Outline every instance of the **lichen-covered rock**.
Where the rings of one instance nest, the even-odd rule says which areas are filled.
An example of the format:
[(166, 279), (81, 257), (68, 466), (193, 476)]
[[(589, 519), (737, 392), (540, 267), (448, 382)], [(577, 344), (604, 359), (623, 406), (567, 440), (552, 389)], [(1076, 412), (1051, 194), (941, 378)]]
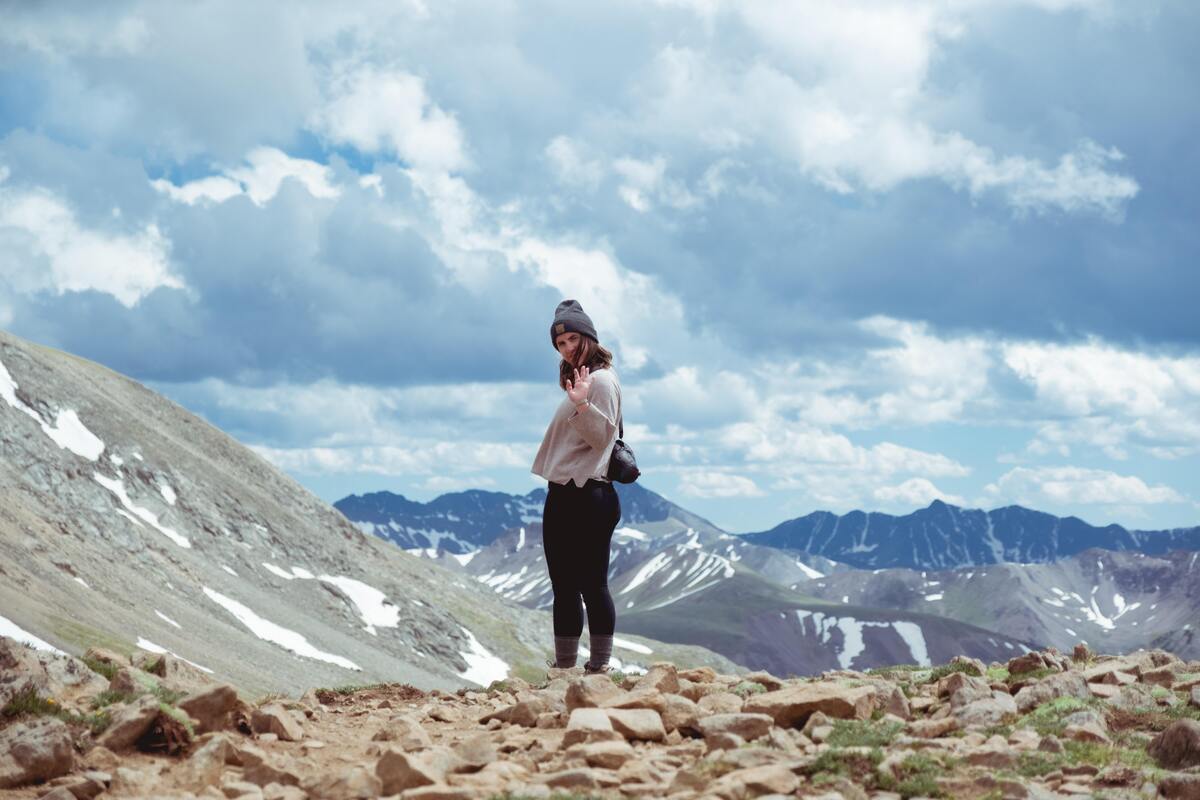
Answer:
[(0, 788), (9, 788), (47, 780), (70, 772), (74, 765), (74, 749), (70, 730), (62, 721), (54, 718), (43, 718), (14, 724), (0, 731)]
[(1087, 700), (1092, 695), (1082, 674), (1072, 671), (1053, 675), (1021, 689), (1014, 697), (1018, 711), (1024, 713), (1047, 701), (1062, 697), (1074, 697)]

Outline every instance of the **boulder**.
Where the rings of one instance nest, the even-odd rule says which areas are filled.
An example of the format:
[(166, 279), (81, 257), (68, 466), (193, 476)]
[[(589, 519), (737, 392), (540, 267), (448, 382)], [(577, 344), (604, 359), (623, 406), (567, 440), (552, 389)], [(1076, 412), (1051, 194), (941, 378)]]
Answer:
[(0, 731), (0, 788), (18, 787), (31, 783), (45, 781), (68, 773), (74, 768), (74, 749), (70, 729), (60, 719), (44, 717), (26, 722), (18, 722)]
[(731, 692), (715, 692), (701, 697), (696, 704), (701, 714), (733, 713), (742, 712), (744, 702), (742, 697)]
[(148, 731), (155, 722), (160, 713), (159, 702), (154, 696), (146, 695), (119, 707), (113, 714), (112, 721), (96, 742), (114, 752), (130, 749)]
[(849, 719), (867, 719), (872, 714), (874, 690), (870, 685), (853, 687), (832, 683), (813, 683), (788, 686), (779, 690), (751, 696), (743, 704), (743, 712), (769, 714), (780, 726), (791, 726), (802, 725), (813, 712), (820, 711), (831, 717)]
[(667, 735), (659, 712), (649, 709), (617, 709), (609, 708), (603, 710), (607, 714), (614, 730), (620, 734), (627, 740), (663, 741)]
[(991, 691), (987, 697), (977, 699), (956, 708), (952, 706), (952, 715), (958, 720), (962, 727), (979, 726), (989, 726), (999, 724), (1005, 717), (1017, 714), (1018, 710), (1014, 697), (1003, 691)]
[(1178, 773), (1165, 775), (1157, 784), (1157, 792), (1159, 797), (1169, 800), (1200, 800), (1200, 774), (1193, 774)]
[(636, 757), (636, 752), (630, 744), (623, 740), (593, 742), (576, 745), (567, 750), (569, 755), (582, 757), (588, 766), (609, 769), (620, 769), (626, 762)]
[(1178, 770), (1200, 765), (1200, 722), (1189, 719), (1181, 719), (1171, 724), (1150, 742), (1147, 751), (1159, 765), (1167, 769)]
[[(421, 724), (414, 718), (405, 714), (398, 714), (392, 716), (388, 722), (373, 735), (373, 741), (393, 742), (405, 751), (418, 751), (432, 746), (432, 740)], [(498, 727), (503, 724), (499, 719), (489, 720)]]
[(615, 730), (605, 710), (596, 708), (583, 708), (575, 708), (570, 715), (563, 741), (563, 746), (567, 747), (580, 743), (624, 739)]
[(1091, 697), (1091, 693), (1082, 674), (1073, 671), (1053, 675), (1021, 689), (1014, 697), (1018, 711), (1023, 713), (1029, 711), (1045, 702), (1060, 697), (1074, 697), (1085, 700)]
[(657, 662), (652, 664), (649, 670), (637, 680), (636, 689), (651, 689), (659, 692), (677, 694), (680, 690), (679, 677), (676, 665), (666, 662)]
[(483, 769), (497, 760), (498, 754), (494, 743), (488, 734), (479, 734), (469, 737), (455, 744), (451, 749), (461, 762), (458, 772), (475, 772)]
[(231, 715), (240, 704), (236, 689), (228, 684), (218, 684), (194, 693), (184, 698), (176, 705), (199, 723), (195, 729), (198, 734), (229, 729), (232, 725)]
[(311, 782), (306, 782), (303, 787), (311, 796), (325, 800), (369, 800), (380, 797), (382, 793), (382, 780), (367, 767), (360, 765), (354, 765), (334, 773), (321, 775)]
[(732, 771), (714, 782), (709, 792), (719, 797), (730, 800), (767, 795), (782, 796), (793, 795), (800, 783), (800, 779), (783, 764), (770, 764)]
[(381, 783), (381, 794), (386, 795), (397, 794), (408, 789), (442, 783), (445, 779), (446, 772), (441, 763), (434, 759), (428, 759), (420, 754), (412, 754), (396, 749), (387, 749), (376, 762), (375, 773)]
[(251, 728), (253, 732), (261, 734), (268, 733), (277, 735), (280, 740), (287, 741), (299, 741), (303, 739), (303, 730), (300, 724), (282, 704), (273, 703), (260, 708), (254, 709), (251, 716)]
[(605, 704), (605, 700), (610, 700), (625, 694), (624, 690), (614, 684), (611, 678), (604, 674), (597, 674), (575, 679), (568, 685), (565, 697), (566, 709), (570, 711), (582, 707), (599, 707)]
[(742, 680), (760, 684), (768, 691), (773, 691), (781, 689), (785, 686), (783, 681), (767, 672), (763, 671), (754, 671), (742, 676)]
[(765, 714), (749, 713), (735, 713), (733, 714), (716, 714), (699, 719), (697, 724), (700, 732), (705, 738), (717, 733), (734, 733), (746, 741), (752, 741), (766, 735), (772, 729), (773, 723), (772, 717)]

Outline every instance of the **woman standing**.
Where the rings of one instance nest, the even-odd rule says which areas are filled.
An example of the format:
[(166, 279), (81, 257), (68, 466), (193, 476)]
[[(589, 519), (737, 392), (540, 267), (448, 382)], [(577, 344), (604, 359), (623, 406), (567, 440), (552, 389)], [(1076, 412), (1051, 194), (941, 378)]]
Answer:
[(557, 306), (551, 329), (551, 341), (561, 356), (559, 385), (567, 394), (549, 424), (531, 470), (548, 481), (548, 492), (543, 513), (543, 543), (546, 563), (552, 585), (555, 667), (572, 668), (576, 663), (586, 604), (591, 654), (584, 670), (588, 674), (607, 672), (615, 628), (615, 607), (607, 585), (611, 537), (621, 514), (618, 494), (606, 475), (616, 439), (621, 408), (621, 389), (612, 365), (612, 353), (599, 344), (594, 325), (576, 300), (565, 300)]

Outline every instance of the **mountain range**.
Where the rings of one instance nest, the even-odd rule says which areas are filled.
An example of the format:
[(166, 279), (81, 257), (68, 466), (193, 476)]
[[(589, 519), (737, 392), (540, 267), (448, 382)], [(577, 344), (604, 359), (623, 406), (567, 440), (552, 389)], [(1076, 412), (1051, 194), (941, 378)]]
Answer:
[[(782, 523), (769, 531), (736, 535), (722, 530), (641, 485), (617, 485), (624, 515), (614, 536), (608, 581), (616, 602), (619, 629), (710, 648), (745, 666), (789, 674), (809, 674), (827, 669), (947, 660), (960, 653), (987, 660), (1045, 645), (1067, 650), (1081, 640), (1112, 653), (1168, 642), (1175, 653), (1200, 653), (1200, 643), (1187, 633), (1200, 608), (1200, 593), (1194, 571), (1200, 528), (1165, 531), (1131, 531), (1116, 525), (1101, 527), (1016, 506), (987, 511), (954, 507), (939, 501), (905, 516), (858, 512), (841, 515), (819, 512)], [(414, 553), (463, 571), (505, 597), (532, 608), (550, 609), (553, 596), (540, 547), (540, 509), (545, 489), (522, 495), (475, 492), (450, 493), (424, 505), (384, 491), (368, 496), (375, 514), (370, 521), (353, 516), (365, 499), (352, 496), (335, 504), (365, 531), (407, 540)], [(436, 544), (471, 512), (490, 526), (455, 538), (476, 545), (465, 551)], [(454, 518), (443, 521), (433, 509)]]

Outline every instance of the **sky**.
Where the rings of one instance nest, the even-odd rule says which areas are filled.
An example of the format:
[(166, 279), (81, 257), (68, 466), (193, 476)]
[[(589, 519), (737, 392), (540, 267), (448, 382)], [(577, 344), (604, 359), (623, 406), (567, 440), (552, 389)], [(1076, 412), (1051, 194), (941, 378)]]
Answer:
[(732, 532), (758, 531), (815, 510), (909, 513), (935, 500), (988, 509), (1014, 504), (1144, 529), (1200, 525), (1200, 198), (1198, 6), (1185, 0), (932, 0), (548, 2), (120, 2), (4, 5), (0, 39), (0, 328), (101, 363), (157, 390), (246, 443), (325, 500), (385, 489), (419, 501), (470, 488), (523, 494), (546, 483), (528, 469), (561, 394), (548, 328), (559, 300), (578, 299), (616, 359), (628, 440), (643, 470), (642, 484)]

